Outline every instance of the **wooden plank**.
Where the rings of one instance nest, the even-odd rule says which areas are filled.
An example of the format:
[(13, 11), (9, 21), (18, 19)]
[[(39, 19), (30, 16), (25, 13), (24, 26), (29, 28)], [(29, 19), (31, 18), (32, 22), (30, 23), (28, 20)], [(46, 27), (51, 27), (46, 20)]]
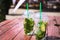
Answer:
[(15, 22), (19, 20), (16, 20), (18, 19), (14, 20), (9, 23), (5, 25), (0, 28), (0, 36), (10, 29), (13, 27), (11, 26), (15, 26), (18, 22)]
[(13, 38), (20, 32), (21, 28), (23, 28), (22, 22), (20, 23), (19, 21), (15, 21), (19, 23), (14, 26), (12, 27), (14, 28), (12, 28), (8, 31), (2, 35), (0, 36), (0, 40), (12, 40), (12, 38)]
[(22, 28), (22, 31), (12, 40), (24, 40), (24, 30)]
[(0, 23), (0, 27), (2, 27), (2, 26), (7, 24), (13, 20), (6, 20)]
[(60, 29), (59, 31), (60, 27), (59, 25), (59, 27), (55, 26), (56, 22), (53, 20), (56, 19), (57, 23), (60, 24), (60, 16), (52, 16), (54, 17), (50, 16), (49, 19), (47, 28), (46, 33), (49, 35), (47, 36), (51, 36), (60, 37), (60, 33), (59, 35)]
[[(29, 40), (30, 36), (25, 36), (24, 33), (25, 35), (24, 30), (23, 28), (22, 31), (12, 40)], [(36, 36), (32, 36), (31, 40), (36, 40), (35, 37)]]
[(19, 25), (15, 25), (14, 27), (5, 33), (1, 36), (0, 35), (0, 40), (10, 40), (14, 37), (15, 37), (16, 34), (20, 32), (21, 28)]
[(0, 27), (1, 27), (13, 21), (14, 20), (16, 19), (12, 19), (10, 20), (6, 20), (0, 23)]
[(57, 23), (60, 24), (60, 16), (58, 16), (57, 18), (56, 16)]

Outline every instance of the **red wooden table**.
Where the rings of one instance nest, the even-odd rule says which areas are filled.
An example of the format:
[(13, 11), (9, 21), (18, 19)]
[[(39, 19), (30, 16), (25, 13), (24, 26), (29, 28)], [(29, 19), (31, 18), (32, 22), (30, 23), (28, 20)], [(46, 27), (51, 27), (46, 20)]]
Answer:
[[(24, 40), (24, 32), (23, 21), (23, 17), (22, 19), (20, 18), (16, 18), (18, 19), (7, 20), (3, 22), (0, 23), (0, 40)], [(26, 36), (25, 36), (26, 38), (28, 37)], [(30, 39), (33, 40), (35, 39)], [(34, 37), (33, 36), (33, 38), (34, 38)]]
[[(7, 20), (5, 21), (0, 23), (0, 40), (27, 40), (31, 37), (30, 36), (26, 36), (24, 33), (24, 29), (23, 24), (24, 18), (15, 18), (17, 19)], [(48, 32), (48, 36), (52, 36), (51, 35), (55, 36), (60, 36), (60, 35), (58, 35), (58, 29), (57, 28), (53, 26), (54, 22), (52, 20), (55, 18), (53, 17), (48, 18), (50, 19), (48, 26), (49, 24), (48, 29), (50, 29), (46, 32)], [(35, 37), (36, 36), (32, 36), (31, 40), (36, 40)], [(57, 20), (58, 18), (58, 23), (60, 23), (60, 17), (56, 17)], [(52, 33), (52, 31), (53, 31), (53, 32)], [(56, 33), (55, 34), (55, 32), (56, 32)]]

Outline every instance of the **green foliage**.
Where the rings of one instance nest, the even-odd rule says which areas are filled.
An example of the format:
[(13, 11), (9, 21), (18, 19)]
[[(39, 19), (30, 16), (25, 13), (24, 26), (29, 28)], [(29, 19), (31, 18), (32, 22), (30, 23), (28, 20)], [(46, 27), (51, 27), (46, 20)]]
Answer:
[(0, 22), (4, 21), (5, 19), (5, 15), (0, 14)]

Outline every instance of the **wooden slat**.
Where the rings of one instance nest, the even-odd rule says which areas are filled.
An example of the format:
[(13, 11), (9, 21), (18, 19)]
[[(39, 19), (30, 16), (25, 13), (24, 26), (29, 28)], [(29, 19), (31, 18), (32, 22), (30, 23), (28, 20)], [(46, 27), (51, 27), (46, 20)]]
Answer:
[(7, 24), (13, 20), (6, 20), (0, 23), (0, 27), (2, 27), (2, 26)]
[(24, 40), (24, 30), (22, 28), (22, 31), (12, 40)]
[(14, 20), (9, 23), (5, 25), (0, 28), (0, 36), (7, 31), (17, 24), (19, 22), (15, 22), (19, 20)]
[(1, 36), (0, 35), (0, 40), (11, 40), (14, 36), (15, 38), (15, 36), (21, 29), (21, 28), (18, 24), (16, 25), (11, 29), (5, 33)]
[[(0, 36), (0, 40), (12, 40), (12, 38), (14, 38), (20, 31), (22, 27), (23, 29), (23, 25), (21, 20), (16, 20), (18, 21), (14, 21), (19, 23), (13, 26), (12, 27), (11, 29), (6, 32), (2, 35)], [(14, 24), (15, 24), (15, 23), (14, 22)]]
[(59, 35), (60, 29), (59, 31), (60, 27), (59, 25), (59, 27), (55, 26), (56, 22), (53, 20), (56, 19), (57, 23), (60, 24), (60, 16), (57, 16), (53, 17), (55, 16), (51, 17), (50, 15), (49, 19), (47, 28), (46, 33), (49, 35), (47, 36), (51, 36), (60, 37), (60, 33)]
[(58, 17), (60, 16), (56, 17), (57, 23), (60, 24), (60, 17)]
[[(25, 32), (24, 34), (24, 29), (22, 29), (22, 31), (12, 40), (27, 40), (31, 37), (29, 36), (24, 36)], [(36, 36), (32, 36), (31, 40), (36, 40), (35, 37)]]
[(10, 20), (6, 20), (0, 23), (0, 27), (1, 27), (13, 21), (14, 20), (16, 19), (12, 19)]

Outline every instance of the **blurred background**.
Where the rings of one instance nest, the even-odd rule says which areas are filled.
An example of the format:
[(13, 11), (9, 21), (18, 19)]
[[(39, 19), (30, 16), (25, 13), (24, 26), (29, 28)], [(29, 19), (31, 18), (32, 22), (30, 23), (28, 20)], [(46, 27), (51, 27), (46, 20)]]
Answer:
[[(60, 0), (27, 0), (27, 1), (29, 5), (29, 10), (35, 12), (39, 12), (39, 5), (41, 1), (42, 3), (42, 12), (48, 14), (48, 15), (53, 15), (54, 17), (54, 15), (58, 16), (60, 12)], [(0, 3), (0, 12), (1, 18), (0, 18), (2, 21), (6, 19), (14, 19), (12, 18), (17, 17), (24, 13), (26, 10), (26, 1), (17, 9), (15, 13), (13, 13), (14, 8), (15, 8), (19, 1), (20, 0), (11, 0), (9, 1), (5, 0), (7, 1), (2, 0), (4, 1), (1, 0)], [(51, 13), (52, 14), (50, 14), (50, 13)], [(3, 15), (5, 16), (2, 16)]]
[[(20, 40), (21, 37), (21, 40), (23, 40), (23, 37), (22, 38), (24, 31), (20, 32), (21, 31), (20, 28), (22, 28), (23, 26), (22, 24), (23, 24), (23, 18), (25, 18), (25, 16), (24, 16), (25, 14), (24, 13), (26, 13), (26, 2), (30, 5), (28, 7), (29, 8), (29, 13), (34, 16), (32, 16), (36, 18), (35, 20), (37, 24), (39, 18), (38, 17), (39, 17), (39, 12), (40, 10), (39, 10), (40, 1), (42, 3), (42, 13), (43, 15), (42, 15), (44, 19), (43, 20), (47, 21), (49, 24), (48, 24), (48, 28), (46, 29), (47, 32), (46, 33), (49, 36), (47, 38), (49, 37), (49, 38), (51, 38), (51, 35), (54, 39), (50, 39), (50, 40), (55, 40), (56, 37), (56, 40), (58, 39), (58, 40), (60, 40), (60, 0), (27, 0), (15, 12), (13, 12), (15, 7), (16, 7), (16, 6), (20, 0), (0, 0), (0, 40), (13, 40), (13, 39), (15, 40)], [(58, 25), (55, 25), (55, 24), (58, 24)], [(34, 40), (34, 38), (32, 40)], [(22, 1), (24, 1), (22, 0)], [(11, 19), (13, 19), (11, 20)], [(48, 21), (48, 20), (50, 20)], [(7, 32), (7, 31), (9, 31)], [(7, 34), (9, 34), (7, 35)], [(23, 30), (23, 29), (22, 29)], [(21, 35), (22, 34), (22, 35)], [(2, 36), (1, 36), (2, 35)], [(15, 37), (16, 37), (16, 38)], [(15, 39), (14, 38), (15, 38)]]
[[(42, 9), (43, 13), (45, 13), (49, 15), (54, 15), (52, 16), (56, 15), (56, 16), (60, 15), (59, 12), (60, 14), (60, 0), (44, 0), (40, 1), (42, 2)], [(11, 16), (12, 16), (13, 19), (12, 13), (13, 15), (14, 13), (15, 17), (20, 14), (23, 14), (26, 10), (26, 1), (19, 7), (15, 13), (12, 12), (13, 10), (16, 6), (19, 1), (20, 0), (13, 0), (11, 7), (10, 7), (8, 15), (6, 16), (8, 20), (8, 16)], [(27, 0), (29, 4), (29, 10), (33, 11), (34, 12), (39, 12), (39, 8), (40, 0)], [(11, 14), (12, 15), (10, 15), (10, 14)], [(16, 15), (15, 15), (15, 14), (16, 14)]]

